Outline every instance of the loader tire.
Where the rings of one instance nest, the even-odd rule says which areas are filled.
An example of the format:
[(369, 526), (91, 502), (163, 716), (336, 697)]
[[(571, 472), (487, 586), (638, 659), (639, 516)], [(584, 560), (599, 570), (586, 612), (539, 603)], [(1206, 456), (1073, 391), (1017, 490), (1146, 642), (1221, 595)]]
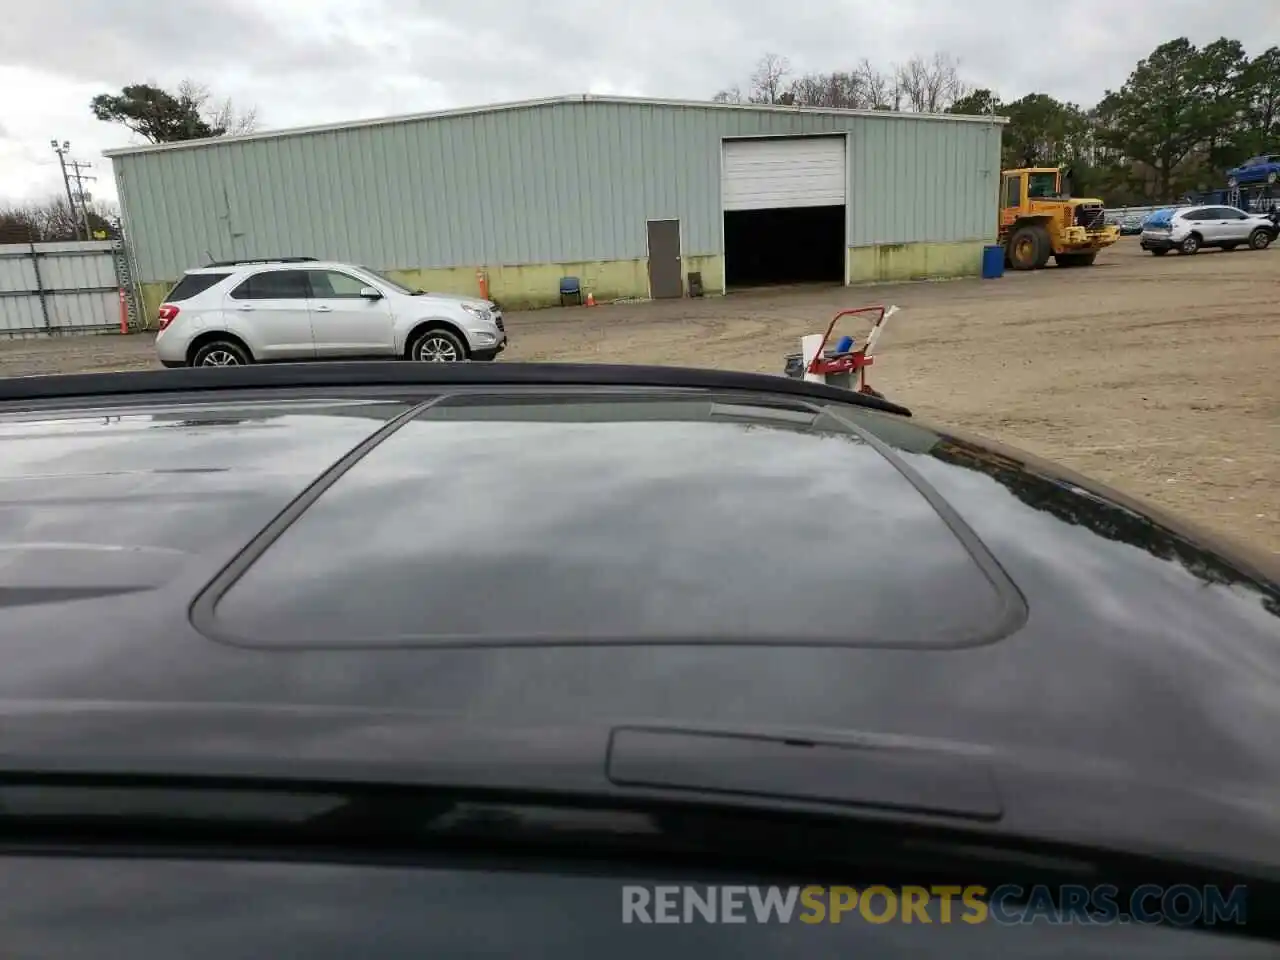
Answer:
[(1036, 269), (1045, 263), (1050, 252), (1047, 232), (1041, 227), (1032, 225), (1022, 227), (1015, 231), (1010, 238), (1008, 248), (1008, 256), (1010, 267), (1014, 270), (1031, 270)]
[(1040, 253), (1036, 263), (1036, 269), (1041, 269), (1045, 267), (1053, 255), (1052, 240), (1047, 230), (1043, 227), (1039, 227)]

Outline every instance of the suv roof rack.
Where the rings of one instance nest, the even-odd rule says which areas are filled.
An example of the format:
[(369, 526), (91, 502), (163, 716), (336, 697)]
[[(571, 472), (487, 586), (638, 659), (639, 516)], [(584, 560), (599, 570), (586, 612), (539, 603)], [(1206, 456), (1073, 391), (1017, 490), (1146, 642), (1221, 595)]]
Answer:
[(189, 368), (0, 378), (0, 401), (34, 401), (200, 391), (271, 389), (329, 389), (417, 387), (571, 386), (638, 387), (702, 390), (725, 390), (786, 395), (816, 400), (835, 401), (911, 417), (911, 410), (886, 400), (837, 387), (774, 375), (692, 368), (614, 364), (542, 363), (521, 362), (428, 364), (376, 361), (372, 362), (326, 362), (249, 365), (223, 368)]
[(284, 263), (318, 262), (317, 258), (308, 256), (297, 256), (293, 257), (276, 257), (234, 260), (212, 261), (205, 266), (209, 267), (224, 267), (251, 264)]

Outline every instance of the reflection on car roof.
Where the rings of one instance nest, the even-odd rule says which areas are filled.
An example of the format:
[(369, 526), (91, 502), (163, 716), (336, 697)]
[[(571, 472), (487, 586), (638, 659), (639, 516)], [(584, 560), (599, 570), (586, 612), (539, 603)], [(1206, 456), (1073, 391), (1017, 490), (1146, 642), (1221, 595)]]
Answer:
[(1007, 625), (1012, 593), (979, 564), (956, 532), (880, 451), (833, 422), (818, 430), (812, 413), (700, 403), (597, 403), (439, 406), (405, 424), (342, 475), (273, 540), (232, 582), (214, 586), (202, 629), (234, 642), (268, 646), (333, 646), (388, 643), (683, 641), (717, 637), (759, 641), (951, 646), (986, 641)]

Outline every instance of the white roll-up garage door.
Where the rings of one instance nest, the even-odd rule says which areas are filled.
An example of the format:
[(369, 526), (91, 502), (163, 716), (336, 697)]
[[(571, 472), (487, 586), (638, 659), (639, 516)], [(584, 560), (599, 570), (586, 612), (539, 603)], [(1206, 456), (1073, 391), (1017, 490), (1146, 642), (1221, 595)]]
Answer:
[(846, 199), (845, 136), (783, 137), (755, 140), (725, 140), (723, 145), (722, 192), (723, 210), (746, 210), (845, 205)]

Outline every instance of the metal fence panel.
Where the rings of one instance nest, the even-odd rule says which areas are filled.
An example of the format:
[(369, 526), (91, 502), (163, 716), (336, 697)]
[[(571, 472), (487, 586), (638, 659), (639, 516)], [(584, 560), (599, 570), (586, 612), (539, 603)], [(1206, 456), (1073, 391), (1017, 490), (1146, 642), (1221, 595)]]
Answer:
[(1109, 208), (1105, 211), (1107, 220), (1110, 223), (1134, 218), (1145, 219), (1158, 210), (1166, 209), (1183, 205), (1173, 204), (1164, 205)]
[(120, 331), (121, 290), (127, 290), (126, 304), (131, 307), (132, 295), (128, 278), (122, 274), (121, 264), (125, 262), (119, 242), (115, 241), (10, 244), (0, 245), (0, 337), (16, 338), (62, 334)]
[(47, 295), (51, 329), (59, 333), (120, 332), (120, 313), (118, 289), (102, 292), (53, 293)]
[(1266, 213), (1280, 207), (1280, 200), (1270, 197), (1250, 197), (1232, 196), (1226, 191), (1219, 191), (1220, 199), (1211, 196), (1191, 202), (1184, 199), (1174, 203), (1143, 206), (1108, 208), (1106, 214), (1108, 223), (1119, 223), (1136, 219), (1144, 219), (1159, 210), (1184, 208), (1192, 206), (1217, 205), (1234, 206), (1252, 213)]
[(4, 320), (4, 325), (0, 327), (0, 335), (17, 336), (35, 335), (46, 331), (47, 325), (42, 312), (42, 303), (38, 298), (26, 296), (7, 297), (0, 290), (0, 314)]
[[(34, 289), (37, 284), (33, 261), (28, 258), (19, 259), (13, 258), (0, 259), (0, 292)], [(8, 250), (20, 246), (25, 249), (26, 245), (0, 245), (0, 251)]]

